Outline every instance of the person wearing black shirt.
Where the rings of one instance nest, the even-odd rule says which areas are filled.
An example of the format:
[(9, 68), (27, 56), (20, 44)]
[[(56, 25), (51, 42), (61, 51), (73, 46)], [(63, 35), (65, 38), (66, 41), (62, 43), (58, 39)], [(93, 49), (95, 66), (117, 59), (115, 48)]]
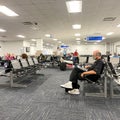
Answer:
[(75, 67), (72, 71), (70, 75), (69, 82), (66, 83), (62, 85), (59, 85), (64, 88), (68, 88), (73, 89), (67, 92), (70, 94), (80, 94), (78, 82), (78, 80), (85, 80), (84, 76), (88, 76), (88, 80), (89, 79), (93, 81), (97, 81), (100, 76), (101, 72), (102, 74), (104, 63), (101, 58), (101, 52), (97, 50), (93, 52), (93, 57), (95, 60), (95, 61), (91, 67), (87, 66), (84, 67), (87, 69), (86, 71), (77, 67)]

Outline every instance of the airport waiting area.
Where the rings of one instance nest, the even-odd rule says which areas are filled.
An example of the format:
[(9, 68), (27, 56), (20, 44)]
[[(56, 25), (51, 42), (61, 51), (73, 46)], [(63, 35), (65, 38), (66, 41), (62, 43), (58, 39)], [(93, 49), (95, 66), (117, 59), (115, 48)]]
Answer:
[(0, 0), (0, 120), (120, 120), (120, 11), (120, 0)]
[[(79, 63), (73, 63), (69, 62), (68, 63), (69, 59), (65, 58), (61, 60), (59, 56), (54, 57), (50, 55), (46, 56), (46, 60), (42, 61), (39, 60), (35, 57), (29, 57), (26, 59), (17, 59), (6, 61), (1, 59), (0, 86), (0, 120), (119, 120), (120, 118), (120, 103), (119, 105), (120, 99), (120, 77), (119, 79), (120, 71), (120, 57), (112, 57), (103, 55), (104, 67), (103, 71), (99, 79), (95, 82), (89, 80), (88, 78), (83, 81), (79, 81), (80, 89), (80, 94), (77, 95), (69, 94), (67, 90), (60, 87), (61, 84), (65, 83), (69, 80), (69, 76), (72, 70), (76, 67), (82, 68), (83, 69), (85, 65), (91, 65), (94, 61), (91, 55), (81, 55), (79, 59)], [(61, 65), (66, 65), (65, 69), (60, 69)]]

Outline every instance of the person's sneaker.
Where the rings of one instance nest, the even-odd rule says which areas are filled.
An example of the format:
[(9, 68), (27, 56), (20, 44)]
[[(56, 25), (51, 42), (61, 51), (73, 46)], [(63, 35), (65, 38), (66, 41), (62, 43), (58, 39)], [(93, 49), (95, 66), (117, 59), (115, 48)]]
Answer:
[(81, 93), (80, 92), (79, 89), (75, 89), (68, 91), (69, 94), (73, 94), (77, 95)]
[(114, 79), (115, 82), (119, 85), (120, 85), (120, 79)]
[(61, 56), (60, 61), (63, 62), (64, 62), (64, 60)]
[(62, 85), (59, 85), (64, 88), (71, 88), (72, 90), (72, 82), (70, 81)]

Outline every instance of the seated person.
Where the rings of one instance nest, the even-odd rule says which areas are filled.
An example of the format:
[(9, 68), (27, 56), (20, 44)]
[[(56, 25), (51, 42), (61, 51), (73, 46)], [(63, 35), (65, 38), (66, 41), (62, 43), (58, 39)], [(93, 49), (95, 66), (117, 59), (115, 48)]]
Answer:
[(77, 68), (77, 67), (73, 69), (70, 75), (69, 82), (65, 83), (66, 84), (61, 85), (61, 87), (66, 88), (73, 89), (67, 92), (70, 94), (80, 94), (78, 82), (78, 80), (85, 80), (84, 76), (87, 75), (89, 75), (88, 78), (89, 79), (92, 81), (97, 81), (100, 76), (101, 72), (102, 74), (104, 63), (101, 58), (101, 53), (97, 50), (93, 52), (93, 57), (95, 60), (95, 61), (91, 67), (87, 66), (85, 67), (89, 70), (85, 71), (79, 68)]
[(69, 64), (73, 64), (73, 61), (69, 60), (66, 60), (61, 57), (60, 60), (62, 62), (68, 63)]

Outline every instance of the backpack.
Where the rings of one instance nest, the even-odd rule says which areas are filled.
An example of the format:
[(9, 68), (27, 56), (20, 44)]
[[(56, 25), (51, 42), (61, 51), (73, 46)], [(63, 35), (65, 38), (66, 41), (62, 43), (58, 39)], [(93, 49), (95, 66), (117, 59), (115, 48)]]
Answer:
[(67, 63), (63, 62), (61, 63), (60, 64), (60, 70), (65, 71), (66, 69), (66, 64)]

